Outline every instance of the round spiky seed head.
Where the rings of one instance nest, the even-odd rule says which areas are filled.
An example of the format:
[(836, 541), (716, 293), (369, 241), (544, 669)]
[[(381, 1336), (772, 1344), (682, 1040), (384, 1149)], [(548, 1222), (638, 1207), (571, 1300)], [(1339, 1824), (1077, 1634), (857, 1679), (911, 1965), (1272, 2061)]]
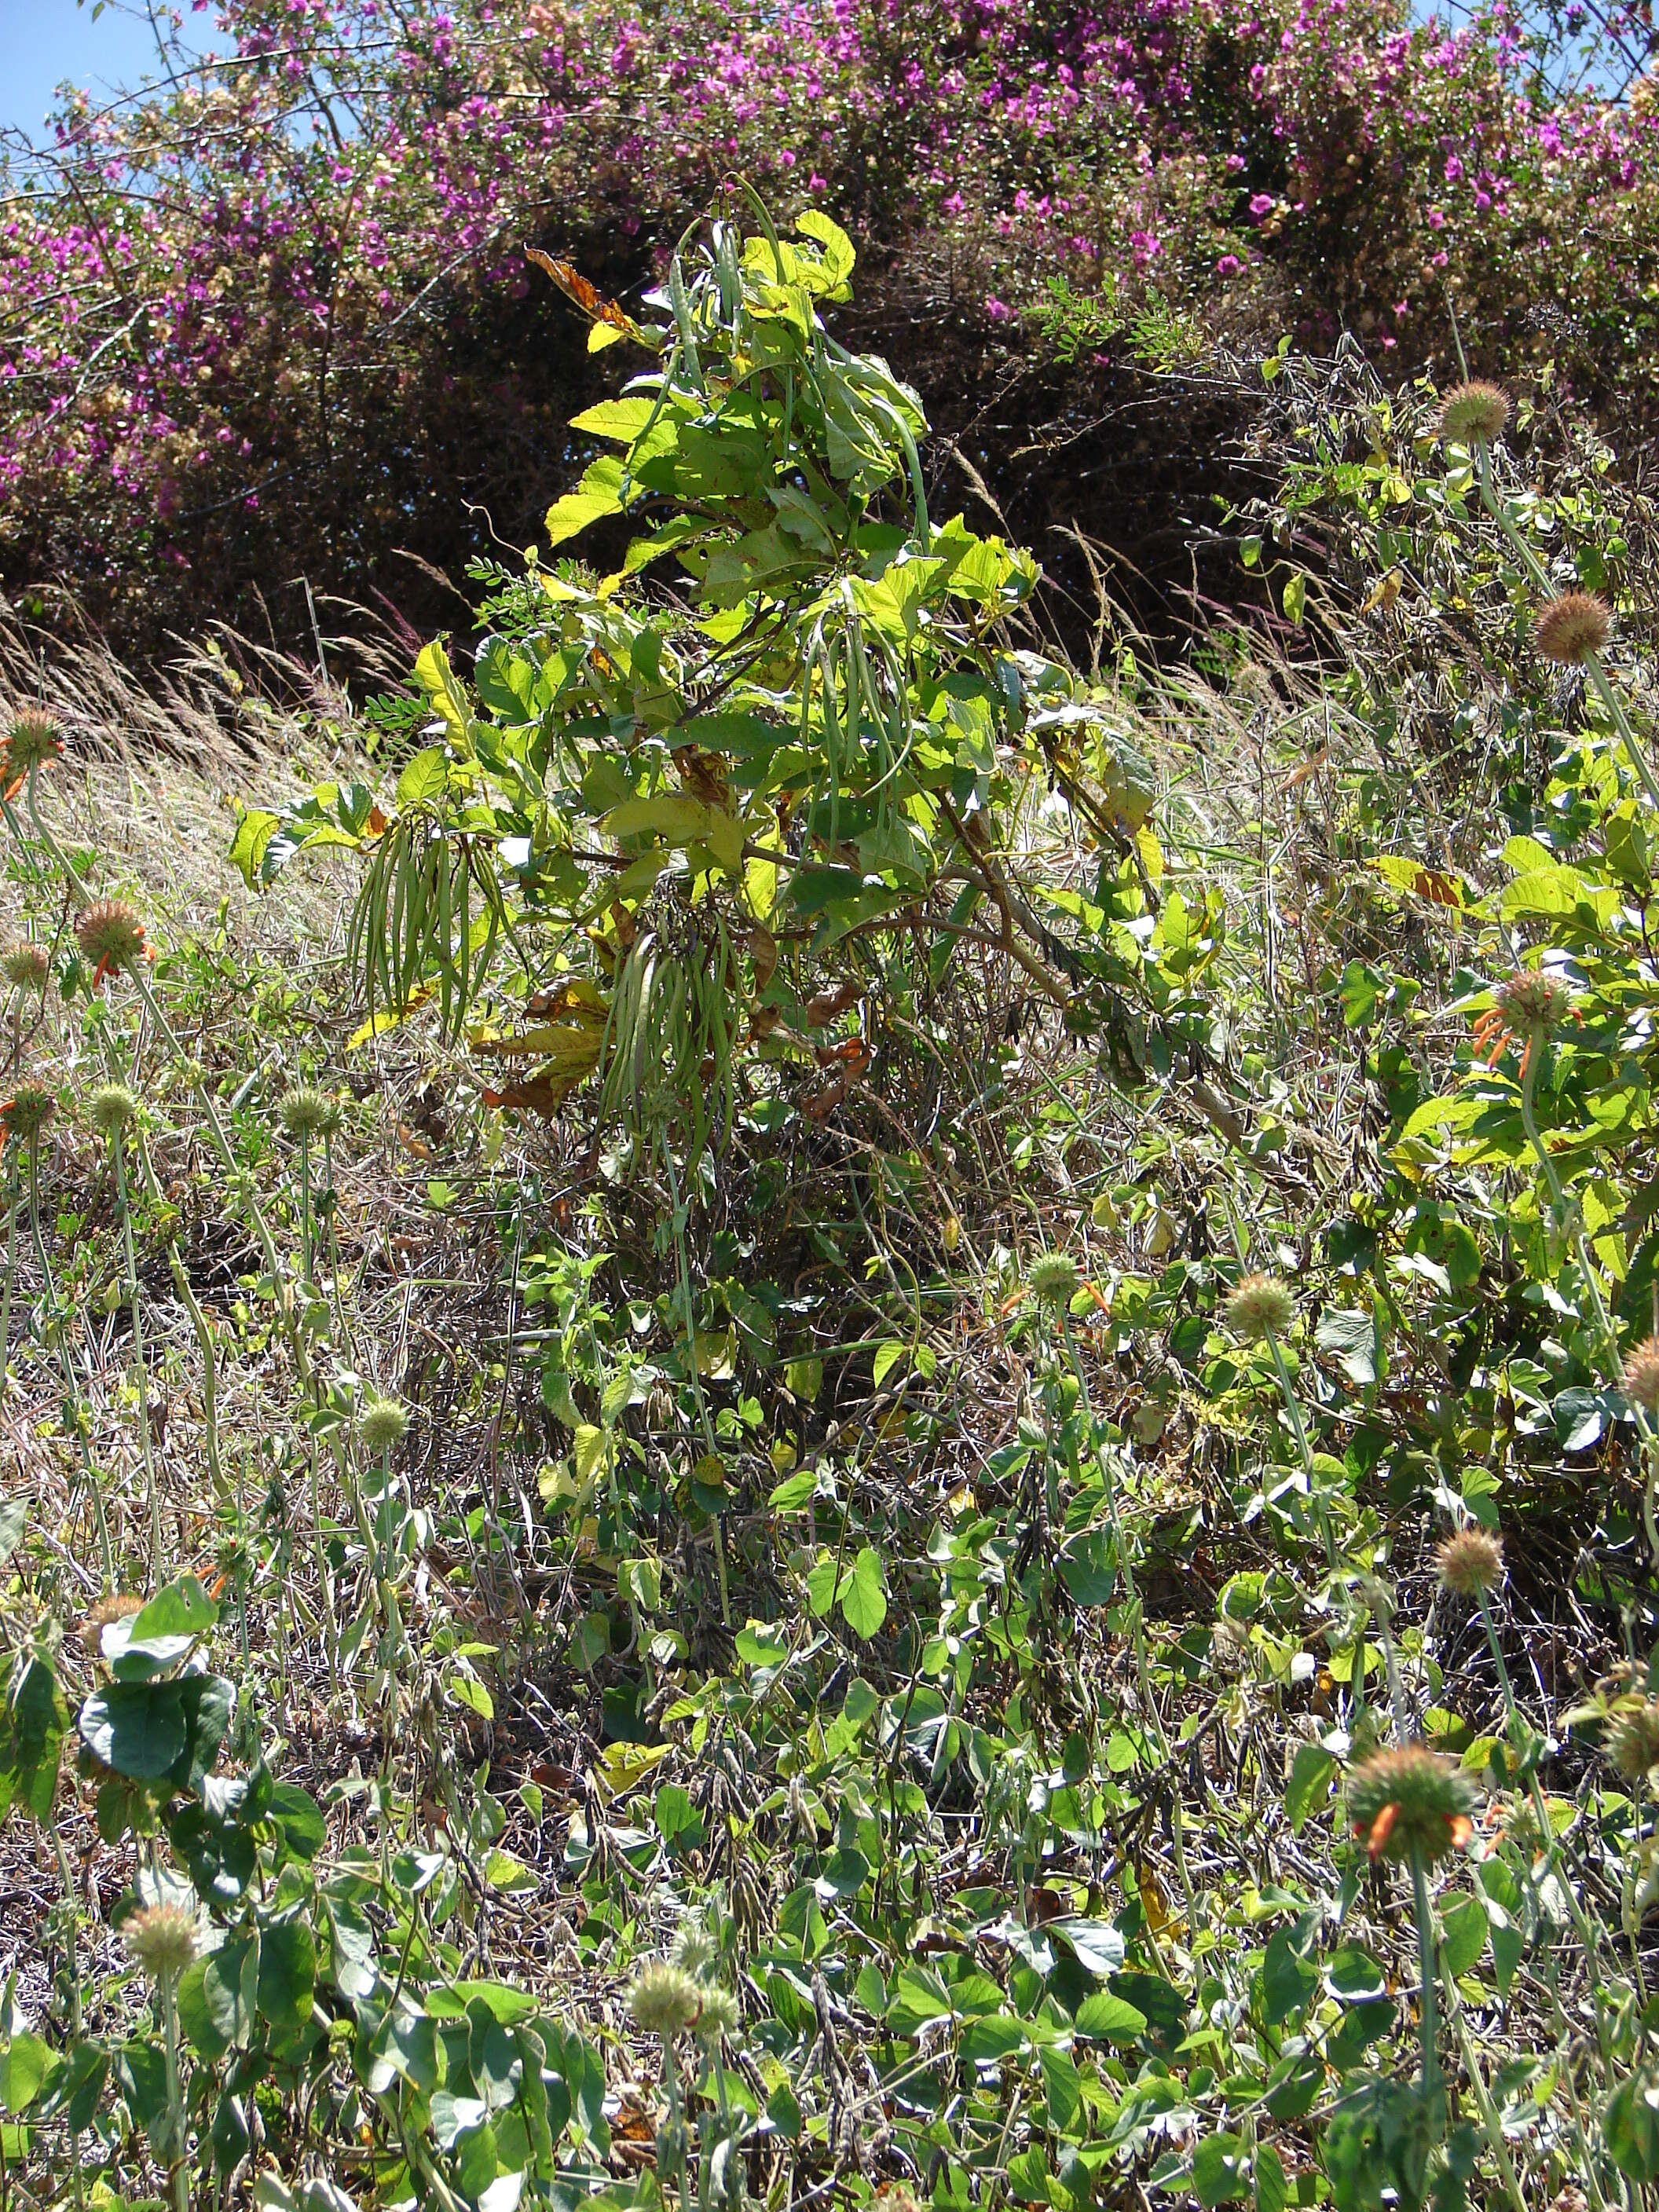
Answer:
[(1621, 1388), (1626, 1399), (1650, 1413), (1659, 1413), (1659, 1334), (1654, 1334), (1639, 1343), (1626, 1358), (1621, 1373)]
[(683, 1923), (676, 1939), (672, 1955), (672, 1963), (679, 1966), (702, 1983), (710, 1975), (718, 1960), (718, 1946), (704, 1924), (693, 1917)]
[(393, 1449), (406, 1436), (410, 1420), (406, 1408), (396, 1400), (379, 1399), (368, 1403), (359, 1418), (359, 1433), (365, 1448), (376, 1453)]
[(1640, 1781), (1659, 1764), (1659, 1703), (1650, 1700), (1630, 1707), (1620, 1715), (1610, 1728), (1606, 1743), (1609, 1756), (1620, 1774), (1632, 1781)]
[(1365, 1840), (1370, 1857), (1410, 1860), (1414, 1845), (1429, 1864), (1467, 1843), (1473, 1830), (1474, 1787), (1456, 1765), (1420, 1742), (1376, 1753), (1352, 1771), (1346, 1786), (1347, 1808), (1355, 1833)]
[(1441, 429), (1443, 436), (1464, 444), (1473, 441), (1490, 441), (1500, 435), (1510, 420), (1510, 406), (1507, 395), (1496, 385), (1484, 380), (1472, 380), (1458, 386), (1447, 397), (1442, 408)]
[(629, 2009), (641, 2030), (669, 2039), (696, 2023), (702, 2008), (705, 1996), (694, 1978), (681, 1967), (663, 1960), (651, 1960), (641, 1967), (629, 1994)]
[(1030, 1289), (1041, 1303), (1058, 1306), (1067, 1304), (1078, 1288), (1079, 1278), (1076, 1261), (1068, 1255), (1061, 1253), (1043, 1254), (1032, 1263), (1029, 1272)]
[(99, 1134), (110, 1139), (118, 1136), (130, 1127), (138, 1113), (138, 1101), (133, 1091), (125, 1085), (113, 1084), (100, 1087), (93, 1092), (88, 1104), (88, 1121)]
[(1611, 631), (1611, 614), (1606, 604), (1595, 595), (1574, 591), (1558, 597), (1542, 610), (1537, 620), (1535, 640), (1538, 651), (1545, 659), (1565, 665), (1577, 665), (1605, 648)]
[(1518, 1032), (1547, 1033), (1558, 1025), (1571, 1010), (1572, 994), (1568, 986), (1559, 978), (1543, 971), (1521, 970), (1504, 978), (1494, 989), (1494, 1001), (1507, 1024)]
[(278, 1103), (277, 1113), (286, 1134), (296, 1139), (317, 1135), (322, 1132), (329, 1115), (330, 1102), (324, 1092), (312, 1086), (299, 1086), (286, 1091)]
[(1475, 1601), (1503, 1583), (1504, 1572), (1502, 1540), (1482, 1528), (1469, 1527), (1455, 1533), (1439, 1547), (1437, 1555), (1437, 1573), (1443, 1587), (1468, 1599)]
[(8, 1135), (30, 1146), (37, 1143), (56, 1111), (56, 1097), (49, 1086), (37, 1080), (29, 1078), (20, 1082), (12, 1097), (0, 1106), (0, 1121)]
[(64, 750), (58, 719), (46, 710), (32, 710), (15, 717), (7, 735), (0, 770), (10, 785), (47, 762), (61, 758)]
[(112, 1622), (134, 1616), (142, 1609), (142, 1601), (135, 1595), (126, 1593), (110, 1593), (101, 1597), (94, 1603), (82, 1620), (78, 1632), (82, 1643), (94, 1652), (100, 1650), (102, 1630)]
[(76, 937), (82, 957), (98, 973), (130, 968), (149, 951), (143, 921), (131, 904), (118, 899), (100, 899), (90, 903), (82, 913), (76, 922)]
[(176, 1906), (164, 1904), (143, 1909), (129, 1917), (121, 1927), (121, 1938), (154, 1981), (173, 1980), (189, 1968), (198, 1954), (199, 1944), (195, 1916)]
[(739, 2010), (737, 1997), (724, 1987), (704, 1984), (702, 1989), (702, 2009), (695, 2024), (695, 2033), (699, 2042), (712, 2048), (725, 2037), (734, 2033), (738, 2024)]
[(1295, 1301), (1288, 1286), (1278, 1278), (1262, 1271), (1245, 1274), (1227, 1298), (1223, 1310), (1227, 1327), (1237, 1336), (1244, 1341), (1259, 1341), (1270, 1335), (1279, 1336), (1287, 1333), (1295, 1317)]
[(31, 942), (19, 942), (9, 947), (0, 959), (0, 966), (9, 984), (21, 991), (43, 991), (51, 972), (50, 957), (45, 946)]

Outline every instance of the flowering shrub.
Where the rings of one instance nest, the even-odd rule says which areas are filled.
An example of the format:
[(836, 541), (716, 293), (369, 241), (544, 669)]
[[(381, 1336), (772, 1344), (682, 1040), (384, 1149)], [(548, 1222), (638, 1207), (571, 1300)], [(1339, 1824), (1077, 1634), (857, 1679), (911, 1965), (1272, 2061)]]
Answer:
[[(179, 58), (165, 95), (100, 111), (73, 95), (0, 219), (0, 577), (69, 581), (121, 635), (149, 644), (171, 623), (252, 608), (262, 592), (289, 634), (307, 625), (290, 580), (384, 592), (388, 552), (477, 550), (481, 525), (456, 520), (471, 499), (512, 538), (526, 535), (559, 473), (544, 435), (590, 393), (572, 322), (525, 267), (526, 241), (567, 250), (618, 289), (641, 277), (726, 173), (740, 169), (786, 207), (814, 201), (895, 256), (888, 320), (906, 323), (919, 283), (981, 334), (984, 365), (1036, 327), (1030, 308), (1055, 283), (1103, 305), (1099, 345), (1073, 367), (1085, 379), (1121, 351), (1138, 310), (1194, 310), (1206, 331), (1358, 328), (1381, 353), (1444, 352), (1449, 297), (1474, 348), (1500, 364), (1540, 353), (1611, 394), (1639, 389), (1653, 354), (1656, 124), (1644, 106), (1546, 95), (1532, 52), (1499, 8), (1451, 37), (1389, 0), (1273, 0), (1231, 12), (1207, 0), (836, 0), (836, 6), (471, 0), (392, 10), (380, 0), (225, 0), (212, 63)], [(945, 341), (936, 310), (908, 349)]]

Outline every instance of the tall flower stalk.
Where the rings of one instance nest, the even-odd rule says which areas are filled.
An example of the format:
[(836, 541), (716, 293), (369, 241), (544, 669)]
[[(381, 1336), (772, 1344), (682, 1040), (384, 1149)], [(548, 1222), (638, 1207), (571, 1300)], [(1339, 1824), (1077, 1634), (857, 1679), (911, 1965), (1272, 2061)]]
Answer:
[(101, 1085), (93, 1095), (87, 1109), (93, 1127), (108, 1143), (123, 1249), (131, 1327), (134, 1387), (137, 1398), (142, 1455), (146, 1480), (150, 1528), (150, 1571), (152, 1584), (162, 1578), (163, 1542), (160, 1496), (154, 1457), (141, 1296), (125, 1162), (125, 1138), (137, 1116), (137, 1099), (125, 1085)]

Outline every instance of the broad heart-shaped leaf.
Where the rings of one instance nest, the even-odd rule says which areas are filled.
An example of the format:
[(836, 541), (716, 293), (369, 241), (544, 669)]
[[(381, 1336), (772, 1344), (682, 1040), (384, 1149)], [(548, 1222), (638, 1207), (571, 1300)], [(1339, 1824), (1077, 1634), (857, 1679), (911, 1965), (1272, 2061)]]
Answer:
[(171, 1777), (180, 1788), (198, 1789), (212, 1766), (235, 1709), (236, 1686), (228, 1678), (210, 1675), (191, 1676), (178, 1686), (182, 1692), (187, 1736), (186, 1753), (181, 1769)]
[(1312, 1812), (1326, 1802), (1337, 1764), (1334, 1755), (1316, 1743), (1304, 1743), (1298, 1746), (1286, 1786), (1285, 1800), (1285, 1811), (1293, 1832), (1298, 1832)]
[(247, 1934), (229, 1937), (221, 1948), (190, 1967), (178, 1982), (176, 1996), (179, 2027), (191, 2045), (209, 2060), (216, 2060), (234, 2046), (246, 2047), (255, 2020), (258, 1949), (258, 1935)]
[(116, 2067), (129, 2109), (145, 2130), (157, 2155), (166, 2160), (170, 2155), (172, 2130), (166, 2059), (159, 2041), (134, 2041), (121, 2045), (116, 2054)]
[(101, 1650), (118, 1680), (145, 1680), (178, 1664), (216, 1622), (217, 1609), (196, 1577), (187, 1576), (161, 1589), (137, 1614), (106, 1624), (100, 1638)]
[(1147, 2017), (1137, 2006), (1109, 1992), (1101, 1990), (1085, 1999), (1078, 2008), (1073, 2024), (1079, 2034), (1114, 2043), (1133, 2044), (1147, 2027)]
[(1103, 1979), (1122, 1966), (1125, 1954), (1124, 1938), (1109, 1920), (1072, 1916), (1057, 1918), (1048, 1923), (1044, 1932), (1067, 1948), (1086, 1971)]
[(187, 1741), (187, 1720), (181, 1682), (167, 1681), (157, 1683), (113, 1684), (90, 1695), (82, 1707), (76, 1726), (88, 1749), (102, 1765), (131, 1779), (153, 1782), (163, 1779), (185, 1756)]
[(21, 2029), (13, 2033), (0, 2057), (0, 2110), (15, 2118), (27, 2112), (41, 2091), (52, 2061), (52, 2053), (43, 2040), (29, 2030)]
[(1608, 2151), (1619, 2170), (1631, 2179), (1644, 2184), (1659, 2180), (1659, 2073), (1644, 2067), (1618, 2084), (1608, 2099), (1604, 2112), (1603, 2124)]
[(276, 2028), (291, 2028), (302, 2025), (311, 2014), (317, 1966), (312, 1929), (305, 1921), (295, 1918), (270, 1924), (261, 1933), (256, 1997), (260, 2014)]
[(19, 1497), (0, 1503), (0, 1564), (9, 1559), (21, 1540), (27, 1522), (28, 1502), (27, 1497)]
[(1193, 2159), (1193, 2181), (1194, 2192), (1201, 2204), (1208, 2207), (1234, 2201), (1246, 2195), (1248, 2165), (1243, 2141), (1237, 2135), (1224, 2133), (1206, 2137), (1198, 2145)]
[(841, 1595), (841, 1607), (848, 1626), (860, 1638), (868, 1640), (878, 1632), (886, 1618), (888, 1605), (880, 1558), (872, 1547), (866, 1546), (860, 1551)]
[(43, 1655), (25, 1650), (15, 1661), (3, 1708), (0, 1708), (0, 1818), (14, 1802), (20, 1802), (42, 1826), (49, 1820), (58, 1782), (61, 1744), (68, 1723), (67, 1707), (52, 1664)]
[(1331, 1353), (1351, 1381), (1363, 1388), (1376, 1382), (1376, 1327), (1372, 1313), (1364, 1310), (1330, 1308), (1321, 1316), (1316, 1332), (1316, 1340), (1320, 1349)]

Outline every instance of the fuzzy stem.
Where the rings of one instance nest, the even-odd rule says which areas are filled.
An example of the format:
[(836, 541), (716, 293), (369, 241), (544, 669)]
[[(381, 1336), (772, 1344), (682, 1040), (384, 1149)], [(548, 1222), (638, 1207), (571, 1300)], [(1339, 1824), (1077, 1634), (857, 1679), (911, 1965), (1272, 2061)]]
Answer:
[(177, 2212), (191, 2212), (182, 2094), (181, 2090), (173, 1975), (168, 1972), (159, 1978), (158, 1992), (163, 2020), (168, 2100), (173, 2136), (170, 2177)]
[(15, 1151), (11, 1156), (7, 1187), (8, 1227), (4, 1282), (0, 1296), (0, 1401), (3, 1400), (8, 1372), (10, 1316), (15, 1276), (18, 1185)]
[(149, 1510), (151, 1550), (150, 1573), (152, 1588), (161, 1579), (162, 1538), (161, 1504), (153, 1452), (148, 1393), (148, 1375), (142, 1322), (141, 1301), (122, 1139), (118, 1132), (110, 1139), (118, 1204), (120, 1217), (127, 1278), (126, 1285), (131, 1318), (135, 1384), (138, 1396), (140, 1435)]
[[(190, 1316), (203, 1360), (203, 1409), (204, 1448), (216, 1496), (222, 1496), (227, 1489), (220, 1455), (218, 1431), (216, 1356), (212, 1334), (179, 1251), (176, 1238), (169, 1233), (167, 1248), (169, 1267), (177, 1291)], [(138, 1161), (152, 1200), (160, 1208), (167, 1204), (141, 1125), (134, 1123), (134, 1139)]]
[(30, 1146), (28, 1159), (30, 1223), (33, 1243), (41, 1274), (46, 1310), (51, 1318), (49, 1332), (56, 1351), (64, 1388), (66, 1408), (76, 1409), (76, 1428), (84, 1474), (93, 1502), (106, 1589), (114, 1589), (116, 1582), (114, 1561), (97, 1473), (94, 1466), (85, 1425), (79, 1416), (80, 1393), (77, 1389), (65, 1332), (61, 1324), (55, 1281), (40, 1223), (38, 1179), (39, 1140)]
[(1437, 2047), (1437, 1971), (1434, 1950), (1432, 1922), (1421, 1846), (1413, 1839), (1411, 1850), (1411, 1867), (1419, 1954), (1420, 1991), (1420, 2024), (1423, 2081), (1425, 2087), (1439, 2087), (1442, 2080)]
[(303, 1281), (308, 1286), (312, 1282), (313, 1274), (311, 1215), (311, 1191), (309, 1165), (309, 1133), (302, 1131), (300, 1139), (301, 1198)]
[[(77, 2043), (82, 2034), (83, 2015), (77, 1944), (79, 1911), (73, 1878), (61, 1824), (53, 1821), (51, 1830), (62, 1886), (65, 1924), (66, 1960), (70, 1994), (70, 2025), (71, 2038)], [(75, 2203), (79, 2212), (85, 2203), (81, 2168), (80, 2130), (70, 2124), (71, 2172)]]

